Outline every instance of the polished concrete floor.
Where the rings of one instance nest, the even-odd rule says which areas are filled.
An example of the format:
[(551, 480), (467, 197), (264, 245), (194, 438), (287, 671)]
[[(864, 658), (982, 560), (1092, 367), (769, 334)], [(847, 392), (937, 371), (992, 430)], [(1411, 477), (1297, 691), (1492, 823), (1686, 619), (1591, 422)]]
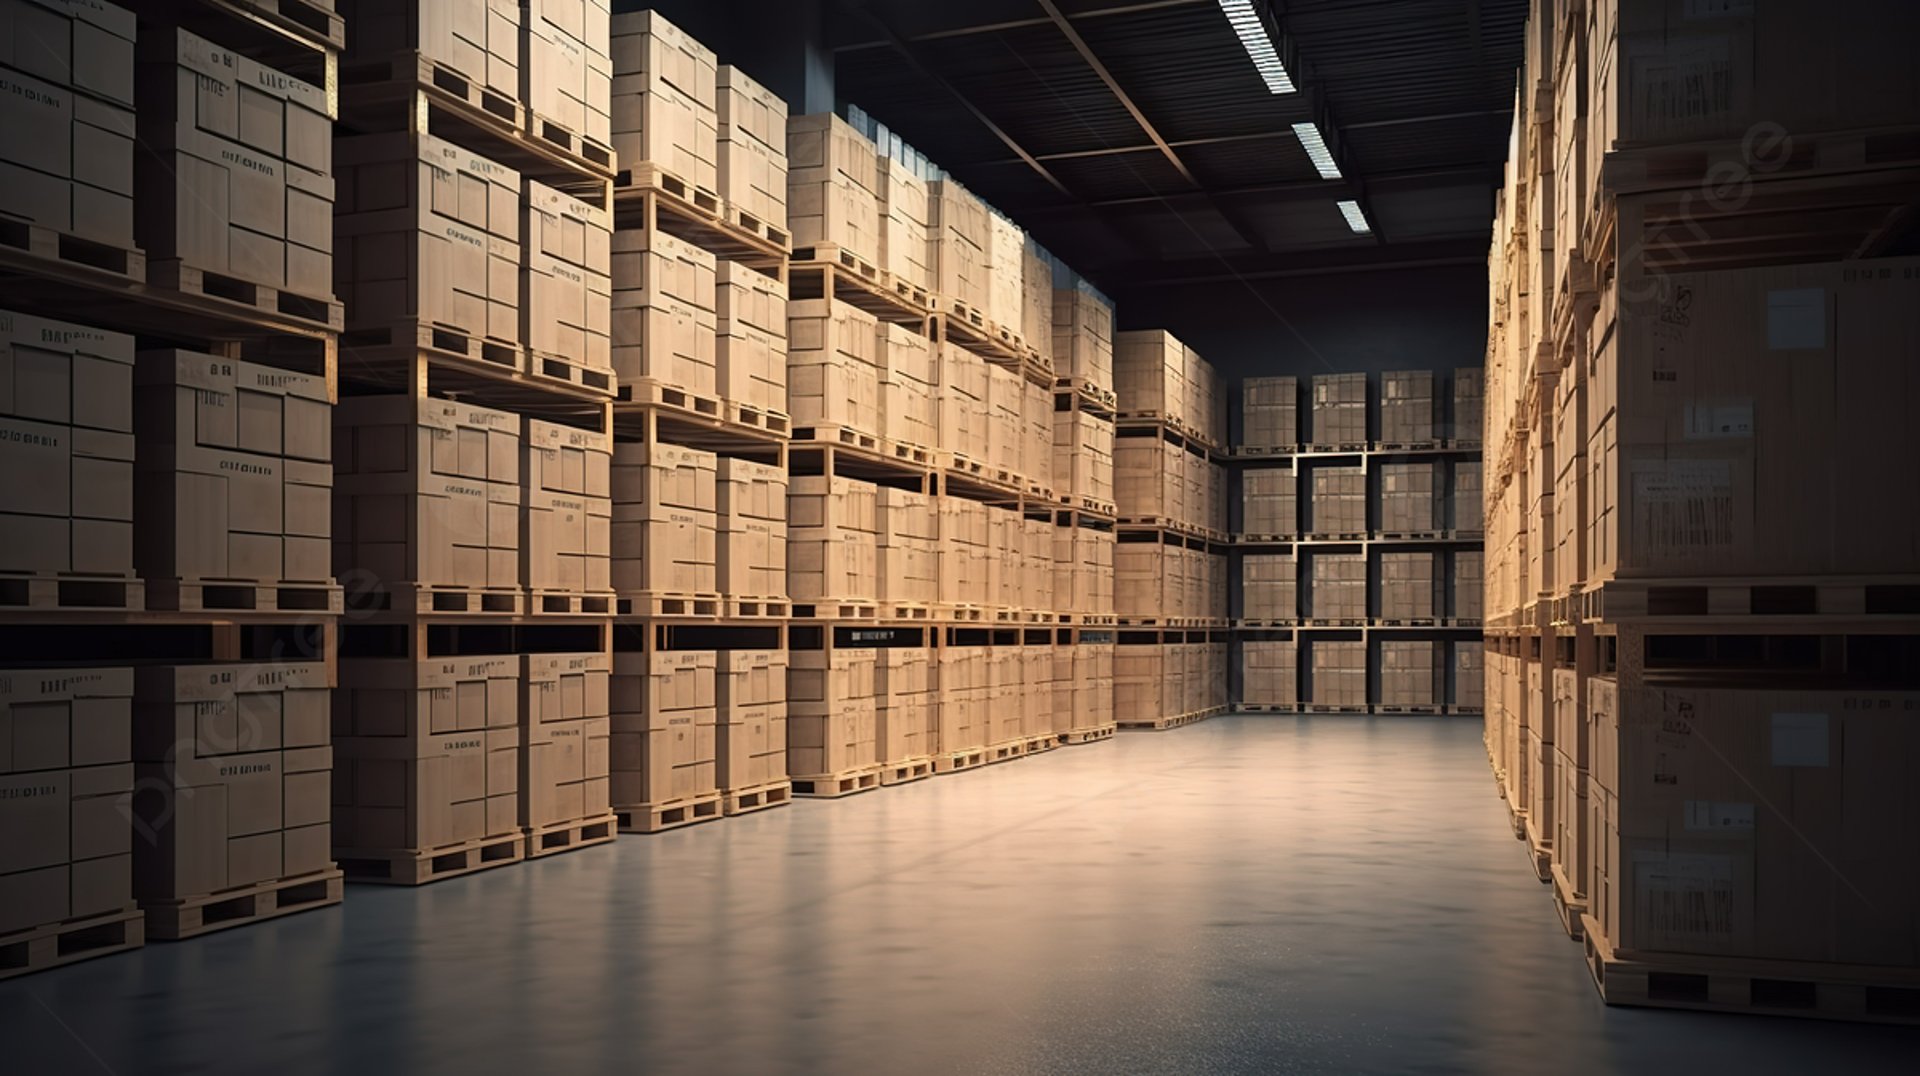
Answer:
[(818, 802), (519, 865), (417, 890), (351, 888), (344, 906), (0, 984), (0, 1072), (17, 1073), (593, 1072), (658, 1074), (875, 1073), (1107, 1074), (1500, 1072), (1916, 1072), (1920, 1032), (1800, 1021), (1604, 1009), (1512, 839), (1487, 772), (1474, 721), (1245, 717), (1117, 740), (836, 802)]

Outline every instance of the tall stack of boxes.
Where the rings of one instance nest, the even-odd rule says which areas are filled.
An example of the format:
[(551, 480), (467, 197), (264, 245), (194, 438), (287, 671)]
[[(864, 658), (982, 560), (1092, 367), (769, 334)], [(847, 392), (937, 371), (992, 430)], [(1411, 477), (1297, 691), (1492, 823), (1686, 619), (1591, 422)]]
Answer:
[(879, 199), (875, 190), (881, 174), (874, 143), (840, 116), (828, 113), (788, 117), (787, 134), (789, 218), (796, 248), (834, 247), (870, 265), (877, 265), (881, 248)]
[(1368, 441), (1368, 380), (1365, 374), (1315, 375), (1311, 384), (1312, 403), (1310, 427), (1310, 443), (1317, 448), (1345, 448), (1364, 447)]
[(612, 582), (625, 607), (635, 612), (662, 607), (657, 603), (661, 597), (718, 599), (718, 460), (713, 453), (677, 445), (622, 442), (615, 445), (612, 473)]
[(614, 652), (610, 682), (610, 799), (622, 829), (646, 832), (686, 821), (719, 816), (720, 788), (717, 771), (717, 691), (721, 679), (718, 654), (711, 649), (657, 650), (644, 648)]
[(613, 148), (623, 174), (647, 168), (664, 174), (679, 184), (713, 195), (718, 191), (719, 125), (718, 64), (716, 54), (653, 11), (640, 11), (613, 15), (610, 24), (612, 71), (610, 122)]
[[(1911, 755), (1913, 694), (1862, 688), (1857, 655), (1915, 629), (1910, 608), (1879, 588), (1911, 570), (1915, 519), (1883, 494), (1872, 461), (1913, 455), (1911, 364), (1912, 259), (1794, 264), (1810, 246), (1863, 251), (1884, 217), (1853, 217), (1864, 166), (1743, 170), (1740, 206), (1792, 204), (1792, 232), (1743, 229), (1757, 255), (1731, 270), (1709, 242), (1731, 219), (1726, 201), (1686, 200), (1659, 225), (1675, 242), (1651, 254), (1654, 209), (1705, 182), (1705, 161), (1752, 161), (1741, 140), (1763, 120), (1792, 132), (1792, 151), (1825, 157), (1839, 115), (1849, 128), (1909, 127), (1920, 119), (1912, 69), (1893, 58), (1920, 12), (1841, 10), (1808, 20), (1775, 6), (1732, 3), (1688, 12), (1687, 35), (1670, 34), (1664, 9), (1609, 1), (1574, 11), (1537, 3), (1489, 269), (1496, 288), (1486, 383), (1486, 733), (1496, 773), (1566, 928), (1584, 941), (1607, 1001), (1667, 1005), (1684, 999), (1658, 985), (1706, 978), (1731, 962), (1761, 968), (1752, 980), (1715, 980), (1709, 1004), (1752, 1012), (1793, 1008), (1859, 1018), (1887, 1017), (1875, 987), (1913, 946), (1913, 926), (1882, 911), (1914, 902), (1911, 871), (1852, 871), (1836, 889), (1832, 863), (1866, 861), (1920, 818), (1898, 795), (1899, 768), (1858, 763), (1862, 742), (1874, 760)], [(1645, 109), (1710, 66), (1720, 74), (1693, 109)], [(1761, 644), (1784, 631), (1807, 637), (1804, 659)], [(1684, 145), (1695, 172), (1658, 167)], [(1847, 672), (1815, 655), (1848, 650)]]
[(1301, 442), (1299, 416), (1299, 379), (1292, 377), (1246, 378), (1242, 390), (1242, 425), (1239, 445), (1244, 450), (1274, 450), (1293, 451)]
[(783, 98), (757, 83), (738, 67), (719, 65), (716, 77), (717, 103), (716, 118), (717, 192), (738, 219), (752, 231), (786, 233), (788, 226), (788, 162), (786, 146), (787, 106)]
[[(625, 398), (643, 399), (643, 381), (703, 397), (715, 393), (719, 384), (718, 355), (719, 324), (719, 264), (714, 255), (685, 240), (659, 230), (620, 229), (612, 237), (612, 307), (614, 372)], [(739, 313), (730, 309), (729, 348), (740, 334)], [(730, 362), (747, 361), (750, 382), (753, 357), (729, 351)], [(736, 292), (728, 291), (728, 300), (739, 298)]]

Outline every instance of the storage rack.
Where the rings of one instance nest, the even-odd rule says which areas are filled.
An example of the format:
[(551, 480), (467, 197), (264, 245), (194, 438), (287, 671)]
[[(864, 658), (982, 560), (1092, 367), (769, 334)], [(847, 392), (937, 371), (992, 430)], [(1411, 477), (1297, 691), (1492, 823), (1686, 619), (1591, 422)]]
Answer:
[[(1379, 526), (1379, 468), (1396, 463), (1454, 464), (1481, 460), (1478, 431), (1456, 431), (1456, 438), (1385, 443), (1367, 438), (1357, 444), (1319, 445), (1308, 443), (1235, 448), (1223, 457), (1232, 474), (1230, 499), (1237, 532), (1231, 536), (1229, 578), (1236, 611), (1244, 612), (1244, 569), (1249, 555), (1287, 557), (1294, 565), (1294, 616), (1256, 617), (1235, 615), (1234, 710), (1255, 713), (1439, 714), (1480, 715), (1483, 711), (1470, 682), (1462, 691), (1460, 647), (1478, 644), (1483, 626), (1478, 615), (1460, 615), (1458, 581), (1452, 570), (1457, 553), (1481, 551), (1483, 540), (1480, 528), (1456, 528), (1437, 518), (1433, 527), (1388, 531)], [(1359, 532), (1323, 533), (1297, 522), (1308, 518), (1313, 494), (1305, 478), (1321, 465), (1358, 468), (1366, 485), (1366, 526)], [(1328, 553), (1363, 557), (1365, 577), (1364, 615), (1330, 616), (1302, 614), (1313, 582), (1299, 568)], [(1385, 616), (1380, 600), (1381, 554), (1422, 553), (1434, 555), (1436, 591), (1432, 616)], [(1438, 677), (1431, 700), (1389, 703), (1382, 699), (1382, 643), (1392, 642), (1434, 643)], [(1300, 659), (1318, 641), (1360, 643), (1365, 655), (1365, 700), (1315, 700), (1309, 662)], [(1245, 533), (1244, 477), (1248, 472), (1282, 470), (1292, 474), (1297, 526), (1292, 533)], [(1291, 699), (1263, 700), (1246, 698), (1246, 643), (1271, 644), (1293, 648)]]

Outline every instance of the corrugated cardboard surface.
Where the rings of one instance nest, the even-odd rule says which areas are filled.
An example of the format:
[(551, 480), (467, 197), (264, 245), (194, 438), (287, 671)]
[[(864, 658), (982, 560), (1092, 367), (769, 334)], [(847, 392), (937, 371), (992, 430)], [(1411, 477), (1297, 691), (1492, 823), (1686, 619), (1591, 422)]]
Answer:
[(528, 654), (523, 659), (521, 727), (522, 745), (519, 819), (522, 825), (534, 827), (596, 817), (609, 810), (610, 724), (609, 684), (612, 662), (606, 652)]
[(522, 48), (522, 6), (513, 0), (472, 0), (456, 6), (432, 0), (338, 0), (337, 7), (350, 26), (347, 56), (352, 61), (387, 60), (395, 53), (415, 48), (429, 58), (509, 99), (519, 97)]
[(611, 677), (611, 802), (618, 807), (656, 805), (708, 794), (717, 789), (717, 654), (706, 649), (652, 653), (616, 652)]

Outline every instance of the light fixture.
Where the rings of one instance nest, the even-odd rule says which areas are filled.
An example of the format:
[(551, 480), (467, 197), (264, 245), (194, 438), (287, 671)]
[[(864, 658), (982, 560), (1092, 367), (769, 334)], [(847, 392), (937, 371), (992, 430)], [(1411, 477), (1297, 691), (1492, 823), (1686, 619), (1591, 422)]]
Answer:
[(1293, 130), (1320, 176), (1324, 179), (1340, 179), (1342, 175), (1317, 126), (1311, 122), (1293, 123)]
[(1254, 6), (1254, 0), (1219, 0), (1219, 4), (1239, 37), (1242, 44), (1271, 93), (1280, 94), (1295, 92), (1295, 87), (1264, 24)]
[(1353, 200), (1340, 200), (1337, 204), (1351, 230), (1356, 234), (1364, 235), (1371, 234), (1372, 229), (1357, 201)]

